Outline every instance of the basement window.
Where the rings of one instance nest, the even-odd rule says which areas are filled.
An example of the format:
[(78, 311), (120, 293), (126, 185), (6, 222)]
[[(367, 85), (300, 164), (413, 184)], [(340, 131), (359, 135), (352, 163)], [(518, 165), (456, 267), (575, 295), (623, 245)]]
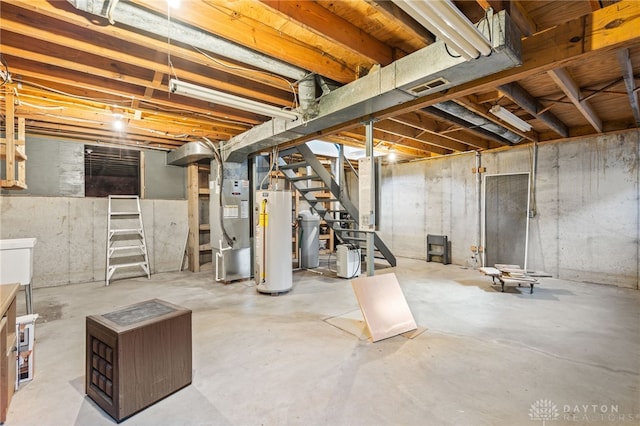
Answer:
[(106, 197), (110, 195), (140, 195), (140, 151), (101, 146), (85, 145), (84, 155), (85, 175), (85, 197)]

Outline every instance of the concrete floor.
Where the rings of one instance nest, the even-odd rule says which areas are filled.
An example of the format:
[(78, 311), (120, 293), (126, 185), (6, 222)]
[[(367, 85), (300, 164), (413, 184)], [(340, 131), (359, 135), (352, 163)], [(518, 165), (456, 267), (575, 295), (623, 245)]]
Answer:
[[(116, 423), (84, 395), (84, 363), (85, 317), (151, 298), (160, 298), (193, 310), (193, 384), (122, 422), (128, 425), (540, 425), (545, 418), (547, 425), (606, 424), (640, 424), (640, 291), (545, 278), (531, 296), (527, 289), (510, 288), (503, 294), (476, 270), (400, 258), (398, 267), (377, 273), (396, 272), (417, 324), (428, 329), (414, 339), (397, 336), (374, 344), (329, 324), (328, 319), (356, 317), (360, 311), (349, 281), (304, 271), (294, 273), (294, 288), (289, 294), (277, 297), (257, 294), (250, 282), (224, 285), (213, 283), (211, 273), (168, 273), (113, 282), (109, 288), (97, 283), (34, 290), (35, 311), (42, 315), (36, 326), (36, 377), (16, 392), (7, 417), (7, 425), (108, 425)], [(534, 409), (546, 400), (557, 408), (544, 414)]]

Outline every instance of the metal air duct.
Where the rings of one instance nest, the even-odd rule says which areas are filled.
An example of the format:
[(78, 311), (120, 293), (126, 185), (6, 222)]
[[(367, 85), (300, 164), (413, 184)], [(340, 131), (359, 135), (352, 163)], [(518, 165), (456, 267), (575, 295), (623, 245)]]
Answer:
[[(251, 153), (279, 145), (358, 118), (368, 117), (385, 109), (408, 102), (431, 93), (438, 92), (521, 64), (520, 33), (503, 11), (493, 15), (491, 20), (492, 50), (491, 55), (468, 61), (461, 57), (454, 57), (447, 52), (443, 42), (436, 42), (393, 63), (355, 81), (334, 90), (319, 99), (319, 112), (316, 118), (303, 123), (273, 119), (232, 138), (223, 147), (224, 160), (239, 161)], [(485, 22), (478, 28), (485, 34), (489, 34), (489, 25)]]
[(247, 64), (266, 70), (276, 74), (296, 80), (304, 78), (308, 73), (307, 71), (241, 46), (229, 41), (175, 21), (169, 23), (167, 18), (154, 13), (129, 2), (120, 2), (116, 0), (66, 0), (79, 10), (106, 18), (112, 23), (116, 22), (125, 25), (166, 38), (168, 34), (173, 40)]

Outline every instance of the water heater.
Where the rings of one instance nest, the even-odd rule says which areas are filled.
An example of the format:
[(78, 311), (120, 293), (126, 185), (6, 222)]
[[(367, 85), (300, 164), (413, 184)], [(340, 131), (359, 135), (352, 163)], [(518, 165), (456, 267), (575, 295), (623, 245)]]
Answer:
[(255, 238), (255, 267), (254, 274), (258, 292), (275, 294), (289, 291), (292, 287), (292, 249), (291, 245), (292, 225), (292, 195), (290, 191), (261, 191), (256, 192), (256, 210), (257, 216)]

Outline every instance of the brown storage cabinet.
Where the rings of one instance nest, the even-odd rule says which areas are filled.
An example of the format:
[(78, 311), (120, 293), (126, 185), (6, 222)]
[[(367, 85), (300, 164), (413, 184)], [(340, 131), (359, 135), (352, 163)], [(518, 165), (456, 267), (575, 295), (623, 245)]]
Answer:
[(87, 316), (86, 321), (86, 394), (112, 417), (119, 422), (174, 392), (190, 384), (192, 379), (192, 345), (191, 310), (157, 299), (134, 304), (103, 315)]

